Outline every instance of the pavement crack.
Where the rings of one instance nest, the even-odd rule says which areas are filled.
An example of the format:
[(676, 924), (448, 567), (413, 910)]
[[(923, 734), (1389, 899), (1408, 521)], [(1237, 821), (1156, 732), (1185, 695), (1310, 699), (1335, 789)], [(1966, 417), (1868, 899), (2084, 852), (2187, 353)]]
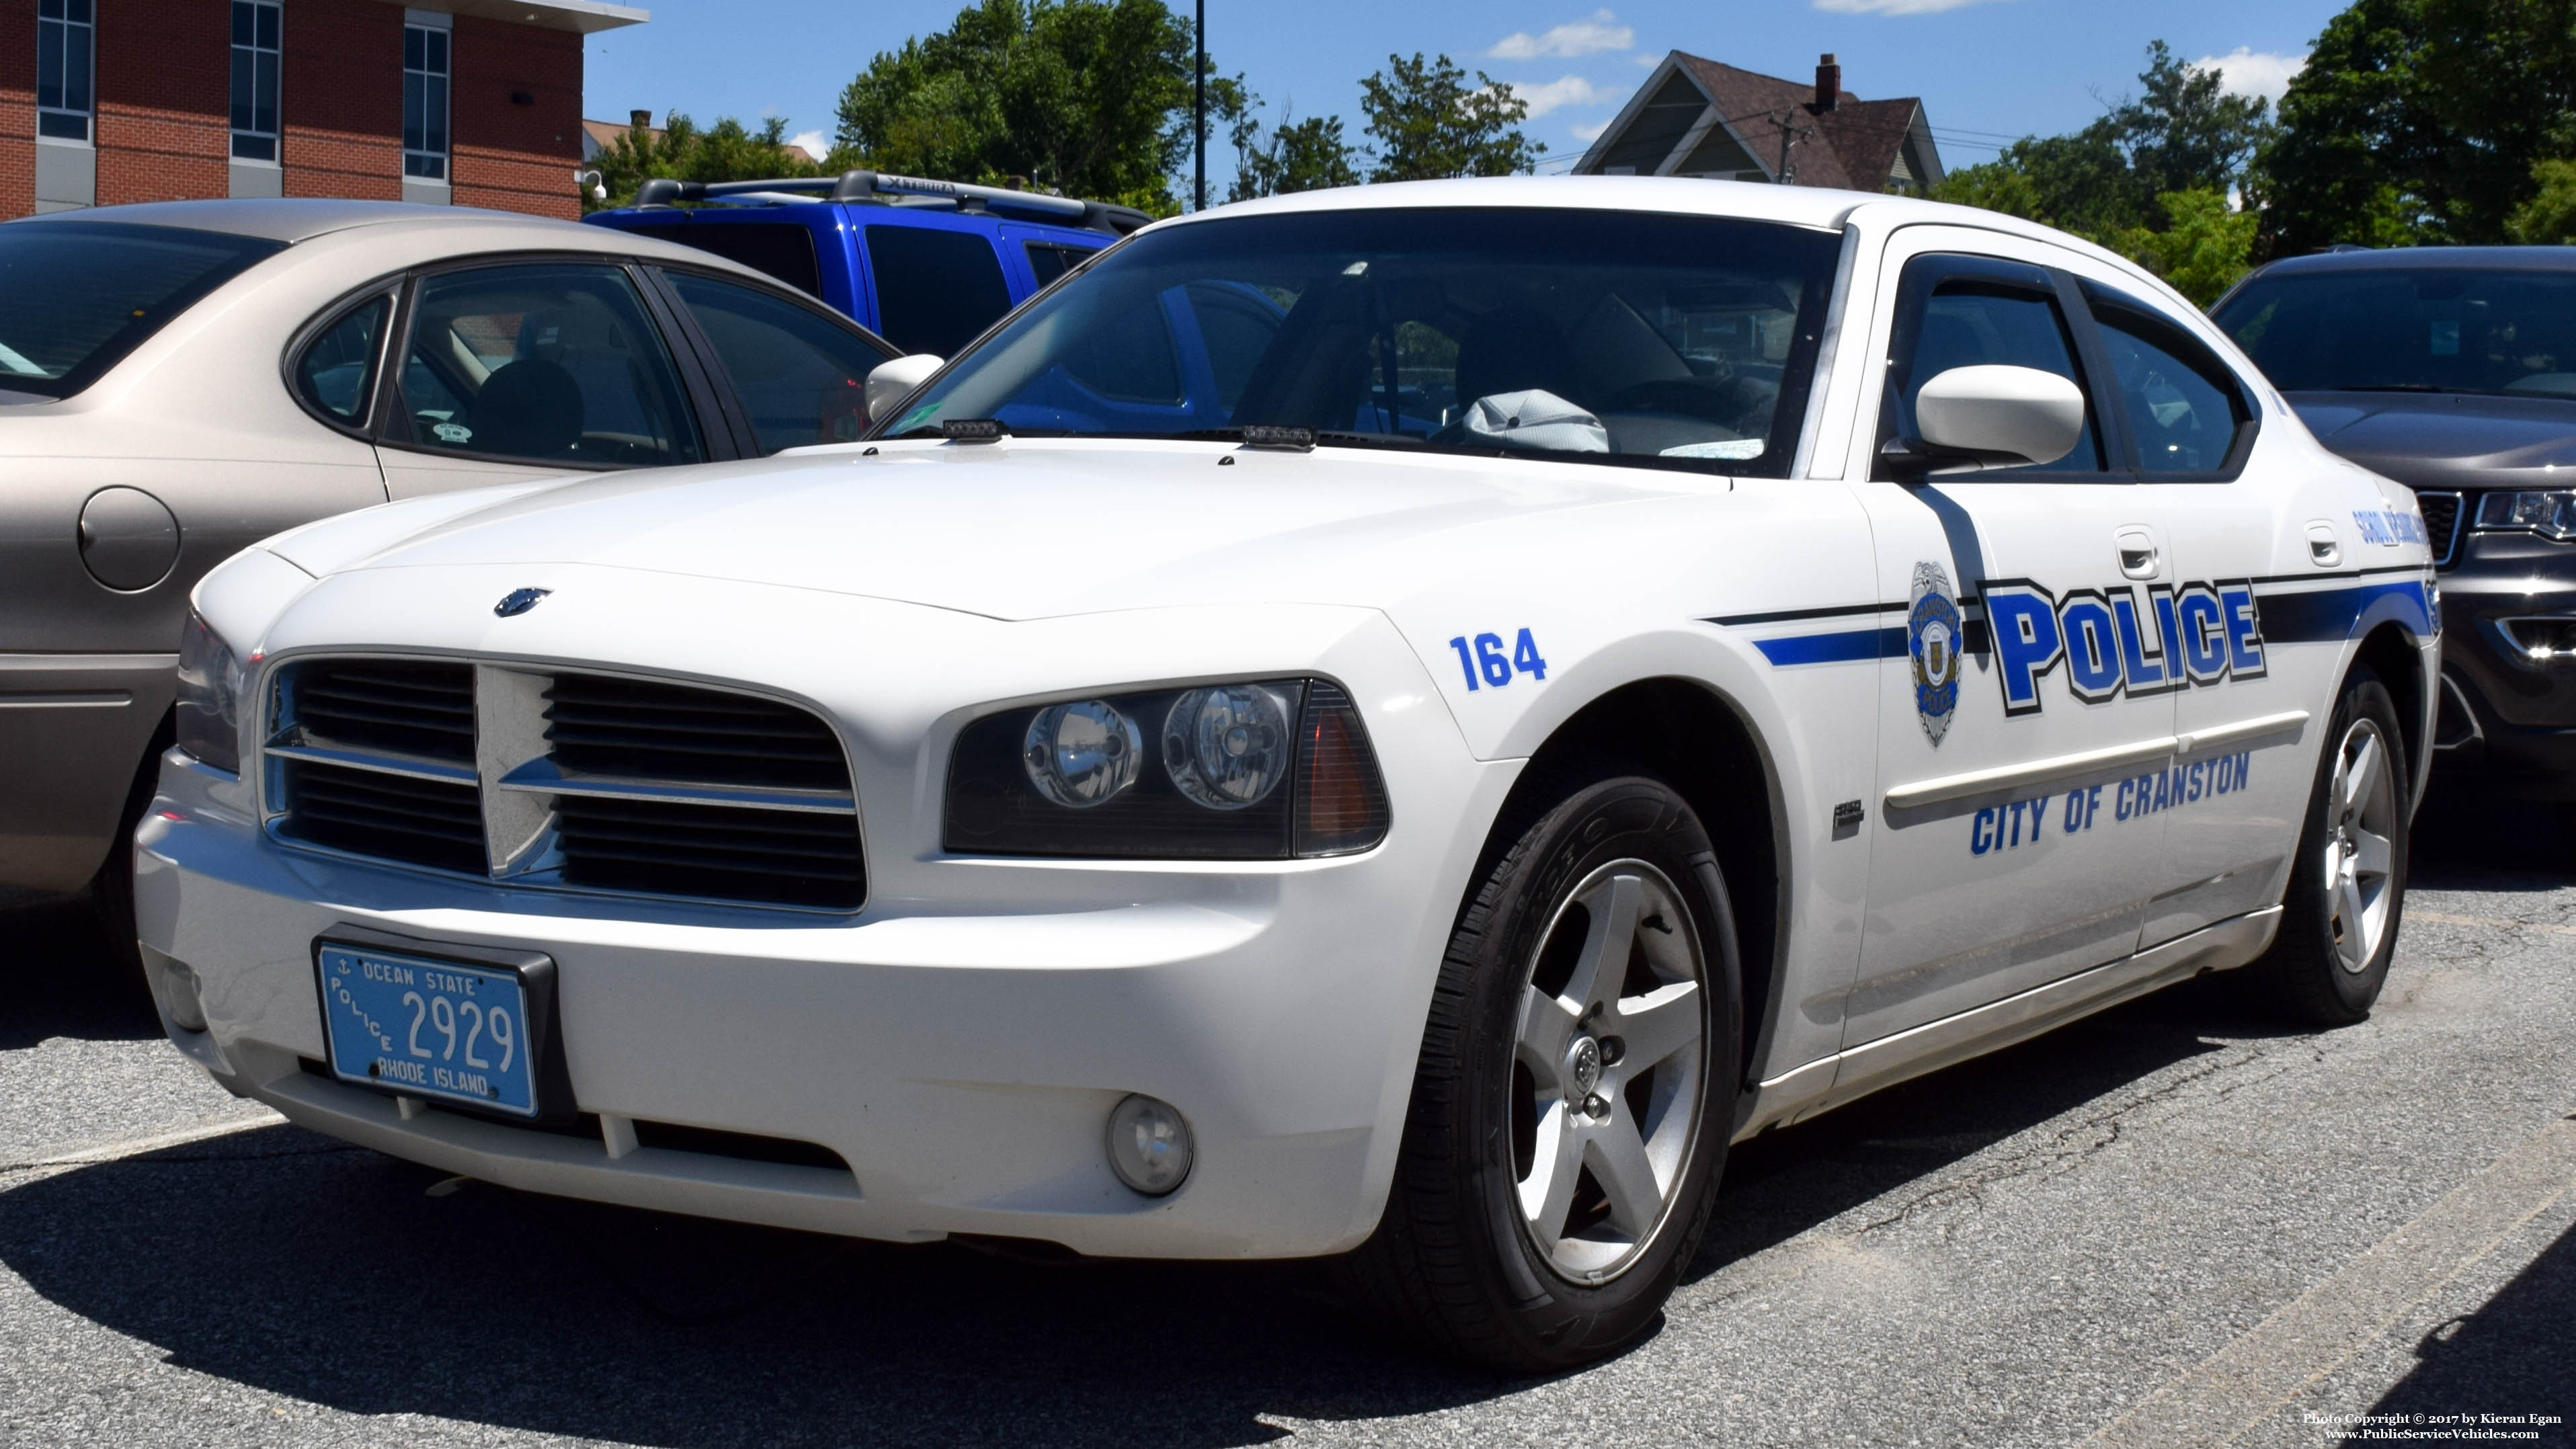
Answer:
[(1906, 1222), (1927, 1209), (1959, 1201), (1981, 1202), (1989, 1188), (2024, 1178), (2058, 1176), (2123, 1143), (2129, 1120), (2155, 1106), (2171, 1100), (2197, 1084), (2263, 1059), (2269, 1054), (2251, 1047), (2190, 1071), (2056, 1131), (2044, 1142), (1931, 1186), (1853, 1230), (1850, 1236), (1861, 1237)]

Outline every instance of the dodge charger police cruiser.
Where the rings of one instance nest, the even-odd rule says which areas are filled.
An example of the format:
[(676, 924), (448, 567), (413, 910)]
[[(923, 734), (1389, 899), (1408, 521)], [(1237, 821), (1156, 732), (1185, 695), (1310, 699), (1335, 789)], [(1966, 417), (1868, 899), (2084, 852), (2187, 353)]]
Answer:
[[(1900, 198), (1655, 178), (1518, 178), (1368, 187), (1230, 206), (1139, 231), (880, 412), (870, 437), (779, 457), (413, 499), (285, 534), (232, 560), (198, 588), (175, 747), (136, 840), (140, 923), (169, 1037), (225, 1086), (321, 1133), (527, 1190), (882, 1240), (1030, 1240), (1103, 1257), (1335, 1257), (1363, 1303), (1452, 1355), (1527, 1370), (1594, 1360), (1647, 1329), (1700, 1241), (1730, 1144), (2192, 975), (2233, 969), (2298, 1022), (2327, 1027), (2369, 1012), (2395, 944), (2439, 650), (2431, 570), (2411, 494), (2322, 449), (2227, 339), (2148, 273), (2023, 221)], [(1276, 325), (1231, 326), (1233, 299), (1259, 299)]]

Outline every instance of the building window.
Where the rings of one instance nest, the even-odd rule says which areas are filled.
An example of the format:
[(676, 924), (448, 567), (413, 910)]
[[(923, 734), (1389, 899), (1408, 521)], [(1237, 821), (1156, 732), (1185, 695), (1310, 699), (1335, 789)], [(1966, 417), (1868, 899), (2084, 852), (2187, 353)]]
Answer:
[(231, 0), (231, 154), (234, 158), (273, 162), (279, 159), (279, 98), (282, 16), (279, 0)]
[(76, 141), (90, 141), (94, 108), (93, 77), (94, 30), (92, 0), (39, 0), (37, 107), (39, 136)]
[(406, 12), (404, 87), (404, 171), (407, 178), (447, 180), (449, 152), (450, 42), (449, 20), (445, 15), (414, 10)]

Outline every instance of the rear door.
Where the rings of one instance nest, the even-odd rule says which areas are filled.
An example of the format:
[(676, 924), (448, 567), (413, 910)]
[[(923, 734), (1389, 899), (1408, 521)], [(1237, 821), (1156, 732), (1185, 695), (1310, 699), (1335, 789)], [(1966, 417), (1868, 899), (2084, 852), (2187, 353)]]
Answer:
[(2150, 945), (2267, 905), (2280, 898), (2308, 795), (2322, 720), (2309, 717), (2334, 691), (2353, 625), (2375, 601), (2420, 587), (2421, 565), (2397, 563), (2400, 522), (2372, 516), (2384, 544), (2365, 536), (2348, 504), (2337, 506), (2348, 485), (2340, 463), (2302, 449), (2269, 448), (2258, 467), (2256, 394), (2199, 334), (2199, 323), (2104, 282), (2085, 287), (2117, 380), (2118, 404), (2138, 445), (2141, 484), (2168, 500), (2183, 583), (2174, 604), (2179, 650), (2192, 687), (2178, 696), (2178, 730), (2192, 745), (2178, 760), (2173, 792), (2183, 798), (2167, 837), (2178, 889), (2158, 899), (2144, 926)]
[[(2057, 249), (1988, 233), (1911, 227), (1895, 234), (1877, 295), (1896, 299), (1877, 326), (1870, 394), (1881, 399), (1871, 480), (1861, 487), (1876, 537), (1882, 622), (1879, 795), (1860, 977), (1847, 1016), (1846, 1045), (1858, 1045), (1988, 1004), (2134, 952), (2148, 903), (2163, 887), (2165, 816), (2138, 802), (2137, 777), (2161, 765), (2174, 729), (2174, 701), (2154, 635), (2150, 591), (2172, 583), (2164, 495), (2137, 486), (2105, 386), (2106, 370)], [(2088, 392), (2090, 421), (2072, 453), (2037, 466), (1927, 477), (1887, 464), (1882, 453), (1914, 434), (1913, 399), (1925, 382), (1951, 368), (1984, 364), (2030, 367), (2069, 378)]]

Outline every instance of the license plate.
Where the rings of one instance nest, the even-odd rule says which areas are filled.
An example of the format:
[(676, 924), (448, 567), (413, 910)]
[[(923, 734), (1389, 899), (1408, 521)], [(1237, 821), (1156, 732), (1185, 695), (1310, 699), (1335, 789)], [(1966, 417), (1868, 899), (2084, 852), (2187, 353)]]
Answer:
[(337, 1078), (431, 1100), (451, 1101), (524, 1117), (537, 1115), (534, 1061), (538, 1046), (530, 1027), (527, 990), (519, 974), (509, 970), (325, 941), (317, 949), (329, 1061)]

